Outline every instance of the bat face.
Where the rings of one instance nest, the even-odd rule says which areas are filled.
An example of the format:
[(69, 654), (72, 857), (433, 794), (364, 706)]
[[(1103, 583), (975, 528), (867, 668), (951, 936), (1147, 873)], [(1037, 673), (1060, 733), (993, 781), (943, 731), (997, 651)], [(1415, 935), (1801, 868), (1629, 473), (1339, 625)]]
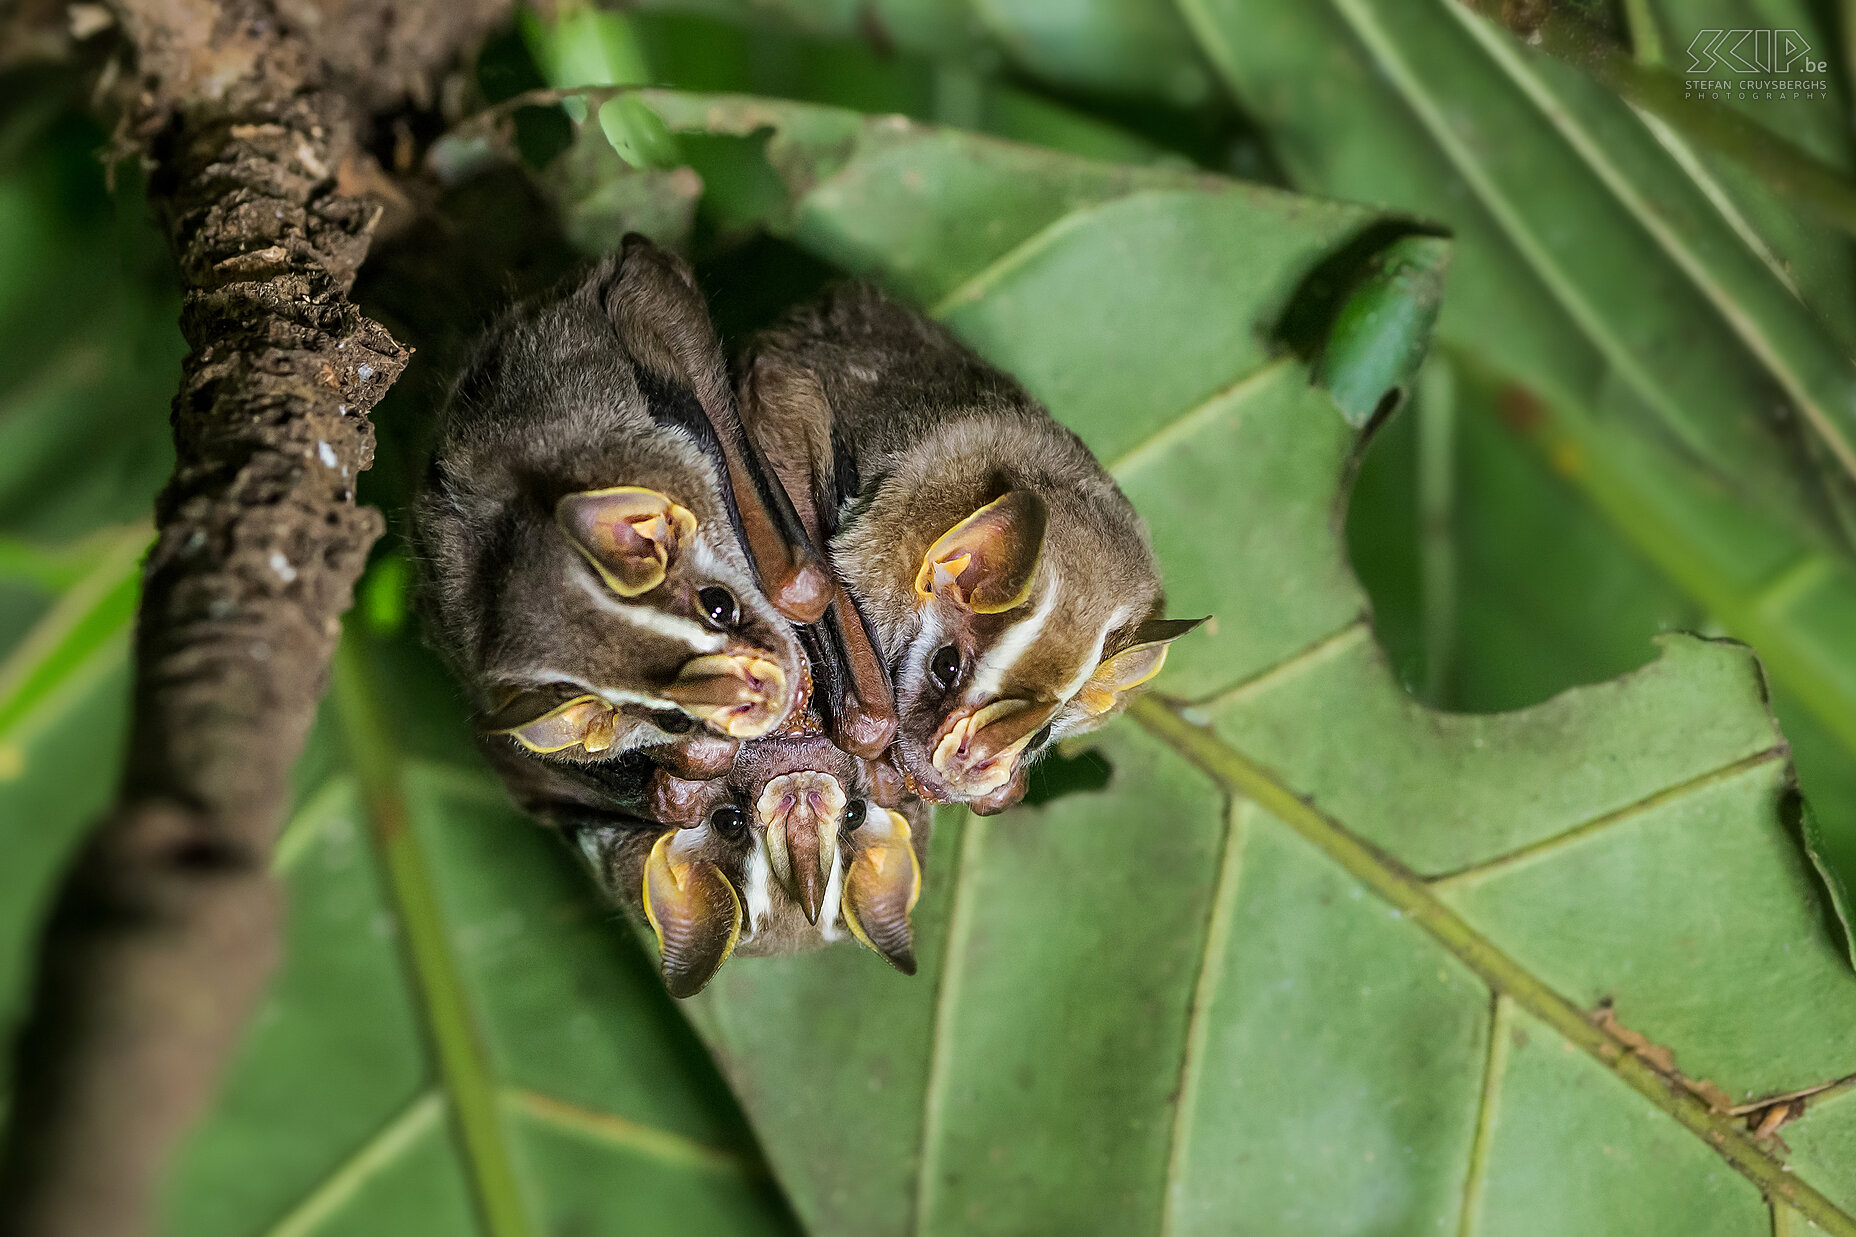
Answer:
[(483, 732), (556, 761), (603, 761), (634, 748), (674, 749), (699, 731), (737, 743), (774, 731), (804, 704), (809, 678), (792, 628), (766, 597), (741, 542), (742, 520), (704, 430), (713, 417), (733, 417), (720, 349), (686, 267), (645, 243), (631, 242), (576, 286), (547, 304), (517, 309), (488, 332), (447, 407), (430, 479), (415, 511), (414, 539), (425, 571), (424, 604), (434, 639), (473, 687)]
[(865, 509), (849, 517), (833, 550), (854, 594), (892, 598), (883, 638), (892, 662), (900, 718), (896, 755), (915, 786), (934, 799), (966, 801), (982, 812), (1002, 808), (1022, 796), (1029, 765), (1056, 740), (1095, 729), (1124, 707), (1130, 690), (1153, 678), (1164, 662), (1167, 643), (1194, 625), (1154, 619), (1161, 602), (1159, 577), (1137, 518), (1119, 494), (1104, 486), (1057, 485), (1034, 469), (998, 469), (967, 484), (917, 474), (937, 466), (932, 454), (898, 468)]
[(931, 827), (929, 813), (918, 800), (887, 809), (871, 798), (871, 781), (862, 764), (817, 735), (769, 738), (745, 746), (728, 776), (700, 784), (703, 797), (686, 828), (641, 823), (578, 823), (572, 840), (609, 896), (645, 914), (658, 937), (666, 982), (673, 995), (686, 996), (701, 989), (731, 954), (770, 955), (813, 949), (851, 935), (909, 974), (915, 967), (910, 915), (920, 891), (921, 861)]
[(789, 625), (766, 603), (717, 511), (706, 522), (692, 511), (715, 506), (713, 499), (658, 476), (668, 490), (631, 486), (570, 493), (557, 500), (553, 520), (532, 522), (521, 546), (505, 561), (491, 606), (495, 639), (485, 645), (481, 675), (494, 699), (482, 727), (535, 752), (563, 759), (597, 759), (609, 751), (672, 739), (698, 726), (736, 741), (760, 737), (783, 723), (803, 698), (808, 674)]

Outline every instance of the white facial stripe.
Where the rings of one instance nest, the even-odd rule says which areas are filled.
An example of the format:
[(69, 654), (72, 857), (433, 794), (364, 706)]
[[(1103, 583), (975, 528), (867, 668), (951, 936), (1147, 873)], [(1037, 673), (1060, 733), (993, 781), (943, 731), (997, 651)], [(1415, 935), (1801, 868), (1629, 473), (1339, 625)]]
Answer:
[[(516, 682), (522, 685), (545, 689), (565, 685), (572, 686), (589, 695), (595, 696), (617, 709), (629, 704), (639, 704), (650, 708), (675, 711), (679, 708), (674, 702), (646, 693), (625, 689), (600, 687), (570, 673), (546, 667), (542, 667)], [(656, 727), (648, 727), (655, 733), (662, 734)]]
[(1042, 634), (1050, 616), (1054, 613), (1061, 588), (1061, 582), (1054, 570), (1049, 573), (1042, 597), (1031, 613), (1007, 629), (996, 643), (983, 657), (972, 680), (967, 694), (969, 699), (988, 700), (995, 698), (1005, 677)]
[(698, 574), (711, 577), (721, 577), (732, 581), (735, 574), (732, 570), (717, 570), (721, 565), (709, 546), (699, 536), (686, 546), (685, 551), (697, 569)]
[(755, 843), (748, 854), (744, 893), (749, 921), (746, 939), (753, 939), (770, 910), (770, 864), (766, 853), (764, 835), (756, 830)]
[(523, 677), (519, 682), (524, 685), (540, 688), (552, 687), (557, 684), (566, 684), (576, 687), (589, 694), (600, 695), (600, 691), (576, 675), (544, 666)]
[(727, 585), (736, 596), (744, 611), (764, 606), (770, 611), (770, 604), (760, 601), (759, 587), (751, 573), (745, 572), (736, 564), (717, 552), (710, 544), (699, 537), (688, 546), (687, 553), (697, 575)]
[(604, 858), (599, 838), (591, 828), (583, 828), (577, 832), (578, 846), (590, 869), (603, 883), (607, 875), (604, 868)]
[(602, 586), (589, 579), (586, 574), (576, 572), (576, 582), (600, 608), (629, 624), (683, 644), (698, 653), (712, 653), (721, 651), (727, 642), (724, 636), (705, 627), (693, 620), (669, 614), (647, 604), (623, 602), (613, 596)]
[(1062, 690), (1060, 697), (1066, 703), (1080, 690), (1093, 674), (1100, 663), (1107, 636), (1127, 623), (1135, 615), (1132, 606), (1124, 605), (1116, 610), (1099, 633), (1088, 656), (1083, 661), (1076, 675)]
[(844, 871), (849, 861), (849, 849), (841, 846), (839, 861), (833, 865), (823, 896), (820, 917), (817, 927), (822, 939), (828, 942), (834, 942), (842, 938), (844, 934), (838, 927)]

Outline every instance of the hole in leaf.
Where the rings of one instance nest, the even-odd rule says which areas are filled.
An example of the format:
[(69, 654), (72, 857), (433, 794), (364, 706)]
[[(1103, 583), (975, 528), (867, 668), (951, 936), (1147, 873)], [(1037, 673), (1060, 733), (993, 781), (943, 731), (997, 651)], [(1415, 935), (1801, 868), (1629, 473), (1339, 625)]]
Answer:
[(1505, 391), (1434, 356), (1421, 371), (1404, 406), (1378, 423), (1364, 446), (1346, 509), (1346, 534), (1353, 567), (1371, 598), (1375, 629), (1394, 671), (1407, 690), (1431, 706), (1461, 712), (1499, 712), (1536, 704), (1571, 686), (1599, 682), (1633, 670), (1658, 656), (1653, 637), (1661, 631), (1705, 629), (1706, 617), (1614, 531), (1582, 495), (1554, 472), (1503, 413)]

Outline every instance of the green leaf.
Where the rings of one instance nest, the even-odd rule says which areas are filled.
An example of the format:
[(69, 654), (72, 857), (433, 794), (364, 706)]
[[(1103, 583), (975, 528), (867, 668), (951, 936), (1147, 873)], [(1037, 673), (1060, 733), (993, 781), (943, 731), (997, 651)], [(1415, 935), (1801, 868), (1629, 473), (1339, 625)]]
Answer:
[(970, 63), (1005, 58), (1032, 73), (1114, 94), (1159, 96), (1181, 106), (1201, 103), (1211, 94), (1213, 82), (1185, 27), (1168, 5), (1147, 0), (875, 0), (870, 4), (846, 0), (645, 0), (640, 9), (699, 13), (743, 24), (781, 23), (818, 37), (862, 37), (878, 47)]
[(1400, 5), (1361, 0), (1272, 5), (1187, 0), (1184, 7), (1208, 53), (1243, 100), (1284, 137), (1277, 149), (1300, 183), (1325, 192), (1397, 204), (1442, 219), (1458, 236), (1461, 250), (1441, 330), (1532, 385), (1591, 405), (1603, 381), (1755, 508), (1772, 510), (1776, 500), (1800, 519), (1812, 504), (1785, 457), (1784, 436), (1745, 411), (1788, 398), (1812, 429), (1856, 472), (1856, 372), (1805, 308), (1721, 216), (1703, 189), (1625, 106), (1574, 71), (1535, 55), (1457, 4)]
[[(518, 19), (522, 36), (548, 85), (559, 88), (644, 84), (650, 80), (645, 55), (632, 22), (624, 14), (602, 11), (589, 4), (568, 3), (552, 21), (544, 21), (534, 10), (525, 8)], [(584, 110), (574, 118), (584, 119)]]
[[(1364, 211), (1216, 180), (1114, 169), (943, 131), (755, 100), (644, 95), (674, 132), (757, 133), (791, 203), (765, 216), (810, 252), (911, 295), (1023, 380), (1103, 456), (1149, 521), (1177, 611), (1214, 613), (1217, 624), (1179, 647), (1159, 687), (1186, 703), (1146, 702), (1100, 742), (1110, 785), (988, 820), (948, 814), (936, 836), (921, 916), (922, 974), (907, 981), (852, 950), (732, 965), (689, 1008), (747, 1109), (802, 1219), (814, 1233), (1503, 1231), (1768, 1234), (1775, 1223), (1764, 1196), (1827, 1231), (1852, 1233), (1855, 1111), (1838, 1081), (1856, 1072), (1856, 989), (1845, 933), (1798, 834), (1785, 743), (1766, 709), (1760, 669), (1744, 646), (1671, 636), (1647, 668), (1510, 715), (1435, 714), (1405, 695), (1375, 643), (1337, 532), (1344, 480), (1359, 443), (1302, 366), (1270, 345), (1297, 287), (1378, 220)], [(1808, 1090), (1783, 1142), (1752, 1137), (1740, 1108)]]
[(1374, 256), (1343, 303), (1313, 370), (1313, 379), (1327, 389), (1349, 424), (1361, 428), (1391, 395), (1395, 403), (1414, 380), (1429, 345), (1443, 297), (1444, 273), (1450, 257), (1449, 242), (1438, 237), (1416, 236), (1397, 239)]
[(413, 640), (373, 647), (352, 632), (338, 657), (333, 700), (304, 759), (302, 801), (279, 842), (276, 864), (290, 891), (288, 960), (251, 1031), (211, 1118), (194, 1138), (172, 1181), (166, 1231), (195, 1235), (477, 1232), (493, 1237), (568, 1231), (587, 1234), (784, 1233), (793, 1229), (754, 1144), (675, 1014), (638, 942), (597, 905), (564, 846), (510, 808), (490, 774), (470, 759), (452, 720), (437, 728), (404, 723), (408, 708), (446, 710), (448, 692)]

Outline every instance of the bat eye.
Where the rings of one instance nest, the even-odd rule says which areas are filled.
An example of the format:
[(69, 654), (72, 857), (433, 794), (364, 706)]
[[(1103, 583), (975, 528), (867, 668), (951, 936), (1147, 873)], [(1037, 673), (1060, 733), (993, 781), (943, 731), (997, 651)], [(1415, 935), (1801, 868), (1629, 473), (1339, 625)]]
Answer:
[(732, 839), (738, 838), (744, 834), (748, 827), (748, 816), (744, 809), (734, 804), (724, 804), (714, 809), (710, 814), (709, 821), (712, 827), (725, 837)]
[(698, 592), (698, 601), (704, 616), (712, 626), (719, 628), (732, 628), (739, 622), (740, 616), (738, 604), (734, 596), (728, 589), (718, 586), (708, 586)]
[(944, 691), (950, 689), (958, 678), (961, 668), (961, 657), (959, 649), (953, 645), (946, 645), (937, 650), (932, 657), (929, 667), (930, 676)]
[(864, 800), (860, 799), (847, 801), (844, 812), (844, 822), (843, 826), (846, 831), (854, 831), (864, 824), (867, 814), (867, 806)]

